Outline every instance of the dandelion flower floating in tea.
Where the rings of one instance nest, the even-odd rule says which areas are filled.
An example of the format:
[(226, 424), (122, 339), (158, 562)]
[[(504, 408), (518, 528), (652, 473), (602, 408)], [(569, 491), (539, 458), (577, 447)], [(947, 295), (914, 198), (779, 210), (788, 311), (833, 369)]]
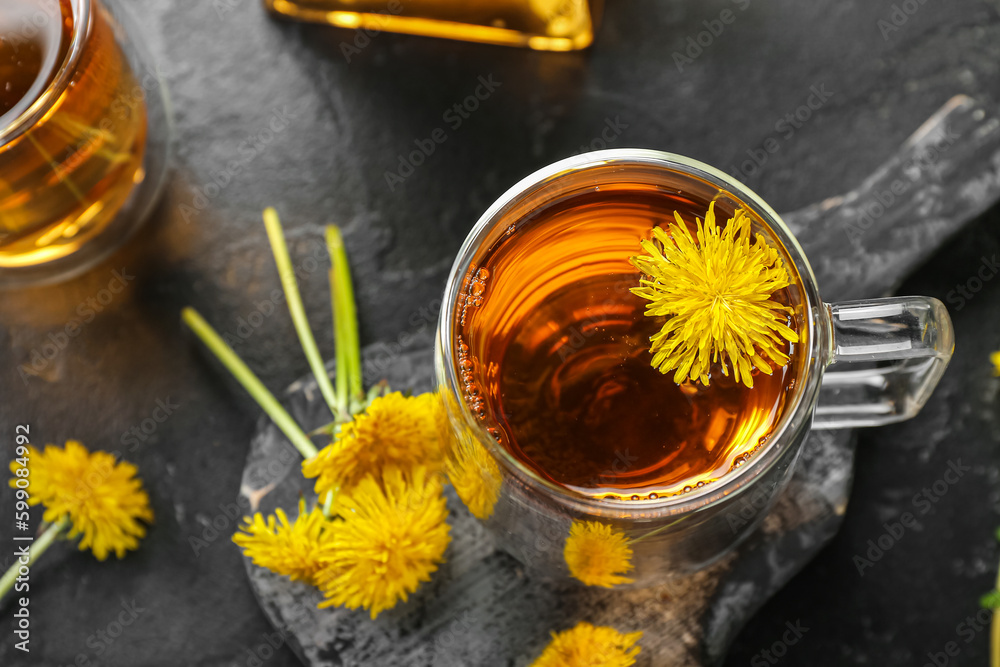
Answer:
[(256, 513), (252, 519), (245, 517), (245, 523), (232, 539), (256, 565), (289, 577), (294, 581), (302, 581), (316, 585), (316, 576), (324, 566), (321, 556), (324, 547), (332, 543), (336, 523), (325, 517), (320, 506), (315, 506), (307, 513), (305, 501), (300, 499), (298, 517), (291, 523), (284, 511), (280, 508), (265, 520), (261, 513)]
[(439, 475), (429, 471), (426, 466), (417, 466), (407, 474), (397, 468), (389, 468), (378, 478), (368, 475), (352, 490), (343, 492), (337, 497), (334, 511), (341, 519), (332, 540), (324, 550), (325, 569), (318, 574), (317, 583), (327, 599), (319, 607), (342, 606), (352, 609), (363, 608), (369, 611), (373, 619), (381, 612), (404, 600), (435, 572), (450, 541), (447, 509)]
[(630, 583), (634, 580), (621, 576), (632, 570), (632, 550), (628, 538), (622, 533), (613, 530), (610, 526), (597, 522), (588, 521), (584, 522), (575, 521), (572, 525), (564, 549), (564, 557), (571, 575), (586, 585), (610, 588), (619, 584)]
[(1000, 351), (997, 351), (990, 354), (990, 360), (994, 366), (994, 376), (1000, 377)]
[(328, 491), (353, 488), (366, 474), (378, 475), (385, 467), (394, 466), (406, 470), (418, 465), (440, 466), (442, 455), (436, 420), (438, 396), (432, 392), (414, 397), (404, 397), (399, 391), (374, 399), (364, 412), (342, 425), (333, 442), (313, 457), (303, 462), (302, 469), (306, 478), (316, 478), (315, 491), (320, 497)]
[(714, 202), (709, 206), (704, 222), (697, 220), (697, 235), (693, 236), (678, 212), (668, 231), (658, 227), (653, 229), (653, 240), (642, 240), (641, 247), (649, 254), (630, 258), (631, 262), (643, 275), (633, 293), (647, 300), (646, 315), (669, 317), (661, 330), (651, 337), (652, 365), (664, 373), (674, 370), (674, 380), (679, 384), (691, 379), (708, 386), (711, 363), (718, 362), (727, 376), (731, 365), (736, 381), (753, 387), (753, 368), (767, 374), (789, 362), (789, 357), (782, 351), (783, 341), (798, 342), (799, 336), (787, 324), (789, 308), (771, 299), (772, 294), (790, 285), (790, 279), (778, 250), (769, 246), (760, 233), (751, 245), (751, 219), (741, 208), (721, 230), (715, 221)]
[(80, 442), (69, 440), (63, 449), (48, 444), (42, 452), (32, 446), (28, 446), (27, 467), (20, 458), (10, 463), (10, 471), (16, 475), (10, 482), (11, 488), (17, 488), (18, 470), (26, 467), (30, 484), (29, 505), (44, 504), (44, 521), (54, 523), (68, 518), (69, 538), (83, 536), (78, 546), (80, 550), (90, 549), (98, 560), (105, 560), (111, 552), (121, 559), (127, 550), (135, 550), (146, 531), (142, 522), (150, 523), (154, 519), (148, 496), (133, 464), (124, 461), (116, 463), (114, 455), (103, 451), (90, 452)]
[(581, 622), (571, 629), (560, 633), (553, 633), (553, 639), (540, 656), (532, 663), (530, 667), (629, 667), (635, 664), (637, 656), (642, 648), (635, 645), (642, 636), (642, 632), (623, 634), (613, 628), (605, 626), (595, 626), (586, 622)]

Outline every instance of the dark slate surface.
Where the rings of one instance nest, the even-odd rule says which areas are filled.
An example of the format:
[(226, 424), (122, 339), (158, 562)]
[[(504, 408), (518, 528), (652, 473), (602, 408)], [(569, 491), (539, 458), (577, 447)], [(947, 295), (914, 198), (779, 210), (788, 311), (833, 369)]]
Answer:
[[(927, 1), (897, 29), (883, 36), (877, 22), (890, 19), (896, 0), (824, 0), (817, 3), (631, 0), (613, 3), (594, 49), (584, 54), (542, 54), (381, 34), (349, 64), (337, 48), (351, 33), (270, 21), (254, 0), (135, 0), (153, 52), (158, 55), (177, 107), (177, 168), (150, 225), (117, 256), (67, 285), (0, 295), (0, 433), (30, 423), (39, 443), (77, 437), (92, 446), (121, 450), (141, 467), (158, 517), (142, 550), (122, 561), (99, 564), (87, 555), (54, 549), (37, 570), (31, 598), (35, 642), (29, 659), (14, 652), (9, 631), (0, 640), (3, 665), (243, 665), (268, 652), (267, 666), (295, 665), (291, 650), (263, 650), (272, 631), (248, 587), (228, 518), (256, 420), (251, 404), (197, 350), (178, 324), (179, 307), (191, 303), (232, 335), (278, 286), (258, 212), (267, 204), (279, 206), (289, 229), (293, 251), (303, 257), (320, 243), (322, 223), (341, 222), (357, 271), (363, 338), (386, 363), (414, 346), (409, 334), (428, 330), (450, 261), (475, 217), (505, 188), (532, 170), (591, 144), (609, 122), (627, 125), (609, 146), (639, 146), (677, 151), (730, 170), (774, 137), (780, 148), (745, 179), (778, 210), (791, 211), (856, 188), (931, 114), (958, 93), (972, 95), (994, 110), (1000, 93), (1000, 9), (993, 0)], [(857, 475), (842, 529), (829, 548), (755, 617), (736, 640), (729, 663), (757, 662), (797, 619), (810, 629), (782, 660), (787, 664), (918, 664), (953, 640), (962, 648), (957, 664), (983, 664), (987, 634), (958, 628), (991, 583), (998, 553), (991, 533), (998, 521), (998, 384), (987, 367), (986, 354), (1000, 345), (1000, 290), (988, 280), (970, 299), (951, 295), (960, 348), (939, 392), (914, 422), (861, 434)], [(996, 207), (922, 265), (901, 289), (946, 298), (957, 285), (966, 285), (1000, 244)], [(238, 349), (270, 387), (283, 388), (307, 371), (287, 317), (268, 315)], [(851, 559), (883, 532), (882, 523), (915, 508), (912, 497), (959, 459), (972, 468), (875, 567), (859, 577)], [(404, 184), (390, 192), (383, 176), (417, 140), (444, 126), (441, 115), (491, 73), (502, 85)], [(135, 279), (33, 378), (24, 383), (16, 370), (123, 268)], [(671, 55), (728, 7), (738, 19), (681, 73)], [(315, 270), (302, 285), (324, 350), (332, 349), (324, 270)], [(834, 94), (799, 128), (775, 127), (822, 85)], [(178, 407), (135, 446), (121, 436), (151, 418), (159, 400)], [(100, 638), (131, 600), (144, 611), (117, 637)], [(0, 514), (10, 516), (11, 496), (0, 492)], [(196, 552), (188, 540), (194, 536), (209, 542)], [(242, 160), (237, 173), (223, 174), (231, 160)], [(0, 541), (9, 537), (9, 522), (0, 520)], [(279, 133), (265, 133), (274, 116)]]

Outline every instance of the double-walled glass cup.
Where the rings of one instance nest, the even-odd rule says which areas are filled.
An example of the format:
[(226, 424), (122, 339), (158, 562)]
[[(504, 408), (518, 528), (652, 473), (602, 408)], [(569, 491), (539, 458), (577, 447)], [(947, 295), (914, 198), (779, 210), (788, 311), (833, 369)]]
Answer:
[[(169, 112), (165, 89), (134, 23), (119, 0), (16, 0), (0, 19), (0, 73), (8, 73), (12, 82), (22, 79), (32, 83), (5, 113), (0, 106), (0, 288), (53, 281), (79, 274), (111, 253), (139, 226), (153, 207), (167, 168), (169, 148)], [(25, 62), (35, 63), (28, 71)]]
[[(874, 426), (910, 418), (922, 407), (947, 366), (955, 343), (948, 313), (938, 300), (922, 297), (897, 297), (831, 304), (821, 302), (812, 270), (799, 245), (781, 219), (761, 198), (721, 171), (685, 157), (650, 150), (622, 149), (584, 154), (555, 163), (527, 177), (504, 194), (478, 221), (460, 250), (446, 286), (436, 342), (436, 373), (452, 438), (449, 467), (457, 493), (504, 547), (535, 573), (553, 578), (569, 575), (563, 552), (572, 523), (579, 520), (604, 523), (631, 541), (634, 586), (653, 585), (673, 575), (699, 570), (725, 555), (754, 530), (789, 479), (809, 429)], [(533, 211), (587, 192), (605, 192), (624, 182), (682, 195), (704, 211), (712, 201), (728, 209), (746, 209), (756, 228), (781, 250), (790, 272), (797, 272), (797, 288), (792, 291), (792, 310), (800, 340), (794, 360), (794, 382), (781, 415), (765, 446), (714, 482), (685, 489), (685, 493), (638, 501), (598, 498), (548, 481), (498, 443), (465, 388), (463, 375), (481, 342), (458, 337), (459, 323), (471, 297), (479, 308), (489, 307), (489, 293), (483, 299), (472, 289), (487, 251), (507, 236), (525, 231), (525, 225), (546, 225), (546, 216), (531, 216)], [(750, 496), (757, 511), (751, 520), (740, 514)], [(567, 262), (567, 257), (553, 252), (553, 262)], [(558, 263), (537, 272), (562, 270)]]

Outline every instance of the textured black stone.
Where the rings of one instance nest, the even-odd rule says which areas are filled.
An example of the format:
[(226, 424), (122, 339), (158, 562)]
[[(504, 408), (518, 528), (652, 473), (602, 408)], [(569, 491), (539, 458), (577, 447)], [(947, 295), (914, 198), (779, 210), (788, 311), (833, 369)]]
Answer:
[[(453, 495), (449, 495), (453, 541), (441, 571), (411, 600), (372, 622), (363, 612), (318, 608), (319, 592), (247, 563), (250, 580), (265, 611), (306, 664), (316, 667), (340, 665), (396, 665), (403, 667), (450, 665), (527, 665), (545, 646), (553, 629), (566, 629), (581, 620), (644, 632), (641, 665), (699, 665), (720, 663), (732, 638), (752, 614), (835, 535), (847, 505), (854, 460), (851, 431), (814, 431), (806, 441), (791, 482), (759, 530), (735, 554), (707, 570), (646, 590), (612, 591), (534, 580), (524, 574), (518, 563), (493, 545), (491, 538)], [(953, 98), (912, 136), (900, 150), (857, 189), (785, 216), (809, 255), (821, 258), (815, 269), (826, 300), (877, 296), (887, 292), (937, 245), (979, 214), (1000, 195), (1000, 121), (969, 97)], [(240, 494), (262, 512), (294, 507), (300, 494), (312, 495), (299, 469), (286, 463), (298, 457), (275, 425), (263, 420), (252, 445)], [(387, 368), (390, 386), (425, 391), (433, 386), (432, 342), (426, 339)], [(294, 416), (310, 430), (330, 420), (313, 379), (295, 383), (286, 397)]]
[[(505, 188), (530, 172), (595, 142), (609, 118), (628, 125), (610, 145), (670, 150), (734, 171), (771, 137), (781, 148), (744, 179), (779, 211), (791, 211), (855, 187), (889, 157), (921, 123), (956, 94), (969, 94), (995, 110), (1000, 99), (1000, 11), (987, 0), (930, 1), (884, 38), (877, 22), (889, 19), (898, 0), (753, 1), (693, 63), (678, 72), (672, 57), (734, 1), (630, 0), (611, 3), (594, 47), (583, 54), (550, 54), (382, 34), (348, 64), (338, 46), (354, 33), (270, 20), (255, 0), (131, 0), (172, 93), (176, 120), (174, 174), (149, 226), (106, 263), (64, 285), (0, 294), (0, 450), (8, 455), (14, 424), (30, 423), (38, 445), (76, 437), (92, 447), (122, 450), (146, 479), (157, 519), (141, 549), (121, 561), (98, 563), (87, 554), (55, 547), (36, 569), (31, 592), (34, 639), (29, 657), (16, 652), (6, 622), (0, 624), (0, 664), (16, 666), (87, 664), (157, 667), (246, 665), (265, 653), (267, 667), (290, 667), (299, 661), (286, 647), (271, 655), (265, 636), (273, 632), (248, 587), (226, 512), (237, 493), (257, 410), (184, 332), (177, 315), (183, 305), (195, 305), (221, 331), (232, 334), (279, 285), (260, 219), (263, 206), (277, 205), (288, 228), (293, 253), (304, 257), (322, 238), (322, 224), (340, 222), (356, 269), (363, 341), (376, 349), (429, 326), (420, 309), (433, 309), (456, 251), (474, 220)], [(913, 666), (954, 639), (962, 643), (961, 664), (985, 662), (986, 633), (966, 645), (954, 630), (992, 583), (998, 553), (991, 529), (1000, 522), (997, 386), (985, 357), (1000, 344), (1000, 281), (992, 280), (961, 311), (949, 300), (959, 333), (956, 356), (938, 391), (915, 421), (860, 433), (859, 464), (843, 526), (829, 547), (756, 616), (734, 644), (730, 663), (744, 665), (782, 635), (785, 622), (801, 618), (811, 629), (781, 664)], [(982, 258), (1000, 250), (1000, 209), (996, 208), (914, 270), (904, 289), (941, 298), (976, 274)], [(913, 510), (910, 497), (939, 476), (955, 456), (976, 466), (877, 567), (859, 578), (851, 559), (901, 511)], [(287, 316), (279, 307), (237, 349), (270, 388), (284, 388), (308, 371)], [(442, 112), (471, 92), (478, 76), (493, 73), (504, 85), (395, 192), (385, 187), (384, 172), (442, 122)], [(23, 383), (18, 371), (124, 266), (136, 278), (34, 377)], [(302, 289), (322, 350), (333, 350), (325, 271), (305, 274)], [(198, 197), (240, 153), (241, 142), (259, 135), (284, 107), (292, 121), (203, 200)], [(822, 84), (834, 95), (790, 136), (774, 127)], [(168, 398), (180, 407), (134, 448), (119, 439)], [(110, 645), (89, 643), (134, 598), (146, 611)], [(0, 562), (9, 542), (12, 495), (0, 491)], [(197, 553), (189, 540), (211, 535), (212, 521), (223, 528)]]

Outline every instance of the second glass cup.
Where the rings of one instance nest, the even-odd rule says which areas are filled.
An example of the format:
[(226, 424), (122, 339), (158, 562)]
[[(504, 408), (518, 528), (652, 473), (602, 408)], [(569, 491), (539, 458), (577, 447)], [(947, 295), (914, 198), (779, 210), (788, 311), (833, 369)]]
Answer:
[(14, 0), (0, 20), (0, 74), (9, 82), (0, 107), (0, 287), (55, 281), (85, 270), (117, 248), (151, 211), (167, 168), (169, 148), (169, 109), (161, 78), (128, 15), (116, 0)]
[[(511, 188), (478, 221), (460, 251), (446, 286), (436, 342), (436, 372), (452, 437), (448, 474), (465, 505), (494, 533), (500, 544), (539, 576), (567, 577), (566, 542), (582, 525), (628, 544), (631, 555), (625, 583), (642, 586), (705, 567), (728, 553), (758, 525), (790, 477), (809, 428), (874, 426), (912, 417), (924, 404), (950, 360), (954, 344), (951, 322), (942, 303), (929, 297), (903, 297), (831, 304), (821, 302), (813, 273), (796, 240), (775, 212), (755, 194), (717, 169), (680, 156), (647, 150), (621, 149), (579, 155), (542, 169)], [(676, 210), (686, 219), (704, 216), (711, 203), (719, 211), (746, 210), (754, 227), (781, 255), (792, 279), (786, 304), (799, 335), (786, 371), (756, 379), (756, 392), (735, 402), (716, 397), (700, 406), (696, 388), (680, 386), (677, 393), (648, 396), (639, 391), (650, 360), (627, 351), (641, 346), (632, 325), (643, 311), (629, 288), (639, 285), (639, 272), (627, 262), (656, 220), (657, 208)], [(653, 488), (643, 455), (659, 420), (672, 419), (672, 428), (703, 429), (681, 458), (659, 470)], [(596, 449), (605, 451), (606, 472), (580, 465)], [(749, 521), (739, 513), (752, 493), (757, 512)], [(643, 491), (632, 496), (624, 481), (646, 481)], [(663, 408), (668, 401), (691, 402), (675, 414)], [(542, 458), (559, 470), (544, 470), (534, 463)], [(565, 405), (575, 405), (579, 411), (566, 415)], [(745, 398), (766, 398), (748, 407)], [(573, 443), (563, 452), (554, 443)]]

